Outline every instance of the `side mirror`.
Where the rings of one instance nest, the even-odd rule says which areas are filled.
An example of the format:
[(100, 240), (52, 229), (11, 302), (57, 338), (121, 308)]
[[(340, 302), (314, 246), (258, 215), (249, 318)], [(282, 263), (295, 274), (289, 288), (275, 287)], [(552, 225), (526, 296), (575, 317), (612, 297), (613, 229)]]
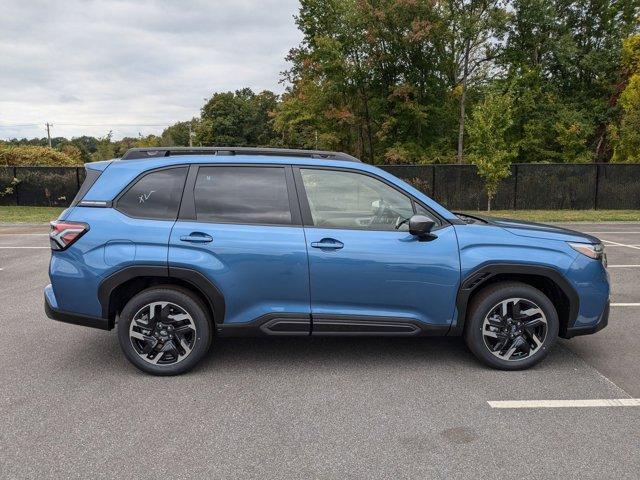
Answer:
[(435, 222), (429, 218), (423, 215), (413, 215), (409, 220), (409, 233), (423, 240), (428, 239), (433, 239), (437, 238), (436, 235), (432, 234), (431, 231), (435, 225)]

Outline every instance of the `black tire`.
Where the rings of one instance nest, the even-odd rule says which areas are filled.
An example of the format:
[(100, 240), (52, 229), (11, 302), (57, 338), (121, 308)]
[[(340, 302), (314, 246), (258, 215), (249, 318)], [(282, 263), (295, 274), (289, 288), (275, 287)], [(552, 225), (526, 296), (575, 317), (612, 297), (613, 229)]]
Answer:
[[(118, 337), (121, 348), (128, 360), (139, 369), (149, 374), (165, 376), (182, 374), (195, 366), (207, 353), (211, 344), (212, 336), (212, 321), (207, 314), (207, 310), (200, 299), (186, 289), (174, 286), (160, 286), (147, 289), (137, 294), (126, 304), (121, 313), (118, 322)], [(139, 348), (147, 343), (130, 338), (130, 328), (134, 317), (146, 307), (155, 302), (168, 302), (173, 310), (177, 307), (190, 316), (187, 335), (190, 351), (180, 348), (184, 357), (180, 360), (178, 355), (172, 355), (169, 351), (159, 356), (162, 358), (175, 358), (174, 363), (160, 364), (151, 364), (146, 354), (146, 361), (132, 344), (136, 343)], [(172, 342), (167, 337), (167, 343)], [(156, 347), (156, 351), (162, 347)]]
[[(559, 325), (558, 315), (552, 302), (543, 292), (527, 284), (516, 282), (502, 282), (490, 286), (484, 289), (475, 296), (470, 306), (464, 334), (466, 344), (476, 357), (492, 368), (507, 370), (520, 370), (528, 368), (543, 360), (551, 347), (557, 340)], [(537, 314), (530, 318), (537, 319), (540, 326), (532, 334), (521, 325), (517, 326), (512, 314), (494, 316), (502, 309), (501, 305), (504, 301), (509, 306), (508, 299), (522, 299), (524, 302), (516, 302), (521, 309), (520, 304), (531, 310), (531, 303), (541, 310), (543, 315)], [(520, 358), (505, 359), (518, 336), (522, 338), (514, 357), (521, 356)], [(499, 316), (500, 328), (492, 326)], [(494, 330), (500, 338), (493, 339), (488, 335), (495, 335)], [(544, 339), (539, 338), (540, 332), (544, 332)], [(528, 320), (524, 319), (520, 324), (526, 324)], [(501, 351), (505, 351), (502, 357), (498, 356)], [(506, 346), (500, 350), (501, 342)], [(540, 322), (544, 318), (546, 325)], [(523, 339), (528, 345), (523, 344)]]

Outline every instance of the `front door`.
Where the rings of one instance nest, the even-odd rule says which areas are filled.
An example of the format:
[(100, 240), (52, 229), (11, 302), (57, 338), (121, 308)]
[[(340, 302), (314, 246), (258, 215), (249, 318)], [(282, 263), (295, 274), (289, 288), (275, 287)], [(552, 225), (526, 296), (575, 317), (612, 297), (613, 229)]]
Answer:
[[(459, 277), (459, 259), (456, 235), (453, 227), (438, 220), (436, 216), (390, 184), (372, 175), (346, 170), (307, 167), (295, 170), (300, 195), (309, 257), (311, 304), (313, 334), (399, 334), (446, 333), (452, 320)], [(427, 242), (410, 235), (405, 221), (415, 213), (431, 216), (439, 225), (434, 232), (438, 237)]]
[(194, 270), (205, 276), (224, 298), (224, 312), (213, 312), (219, 333), (238, 334), (242, 328), (255, 328), (271, 334), (309, 334), (310, 316), (307, 251), (290, 166), (228, 166), (192, 166), (187, 181), (179, 218), (172, 230), (169, 249), (169, 270), (180, 268)]

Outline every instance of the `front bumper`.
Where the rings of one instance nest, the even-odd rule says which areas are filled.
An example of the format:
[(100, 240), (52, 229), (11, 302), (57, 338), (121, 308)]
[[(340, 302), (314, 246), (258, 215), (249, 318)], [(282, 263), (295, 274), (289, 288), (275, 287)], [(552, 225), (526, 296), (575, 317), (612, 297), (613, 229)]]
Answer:
[(604, 309), (598, 320), (595, 324), (587, 326), (574, 327), (568, 328), (566, 333), (562, 338), (571, 338), (576, 336), (592, 334), (597, 332), (601, 330), (607, 326), (609, 317), (610, 307), (610, 303), (611, 302), (607, 301)]
[(53, 320), (78, 325), (105, 330), (111, 330), (114, 326), (112, 322), (105, 318), (87, 316), (63, 311), (58, 309), (56, 300), (51, 285), (49, 285), (45, 288), (44, 297), (44, 307), (47, 317)]

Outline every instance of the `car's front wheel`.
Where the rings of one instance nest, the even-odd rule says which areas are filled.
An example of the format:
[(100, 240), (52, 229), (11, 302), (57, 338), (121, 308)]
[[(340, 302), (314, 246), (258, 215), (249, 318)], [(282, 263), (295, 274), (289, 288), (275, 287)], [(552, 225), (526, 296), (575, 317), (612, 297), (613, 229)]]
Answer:
[(527, 284), (516, 282), (506, 282), (492, 285), (483, 290), (474, 298), (469, 311), (469, 317), (465, 326), (465, 339), (469, 348), (478, 358), (491, 367), (507, 370), (517, 370), (531, 367), (543, 359), (557, 339), (559, 326), (558, 316), (554, 305), (543, 292)]
[(177, 287), (162, 286), (147, 289), (134, 296), (124, 307), (118, 320), (118, 336), (120, 345), (126, 357), (140, 370), (156, 375), (174, 375), (184, 373), (197, 364), (208, 351), (211, 341), (211, 330), (206, 308), (199, 299), (188, 291)]

